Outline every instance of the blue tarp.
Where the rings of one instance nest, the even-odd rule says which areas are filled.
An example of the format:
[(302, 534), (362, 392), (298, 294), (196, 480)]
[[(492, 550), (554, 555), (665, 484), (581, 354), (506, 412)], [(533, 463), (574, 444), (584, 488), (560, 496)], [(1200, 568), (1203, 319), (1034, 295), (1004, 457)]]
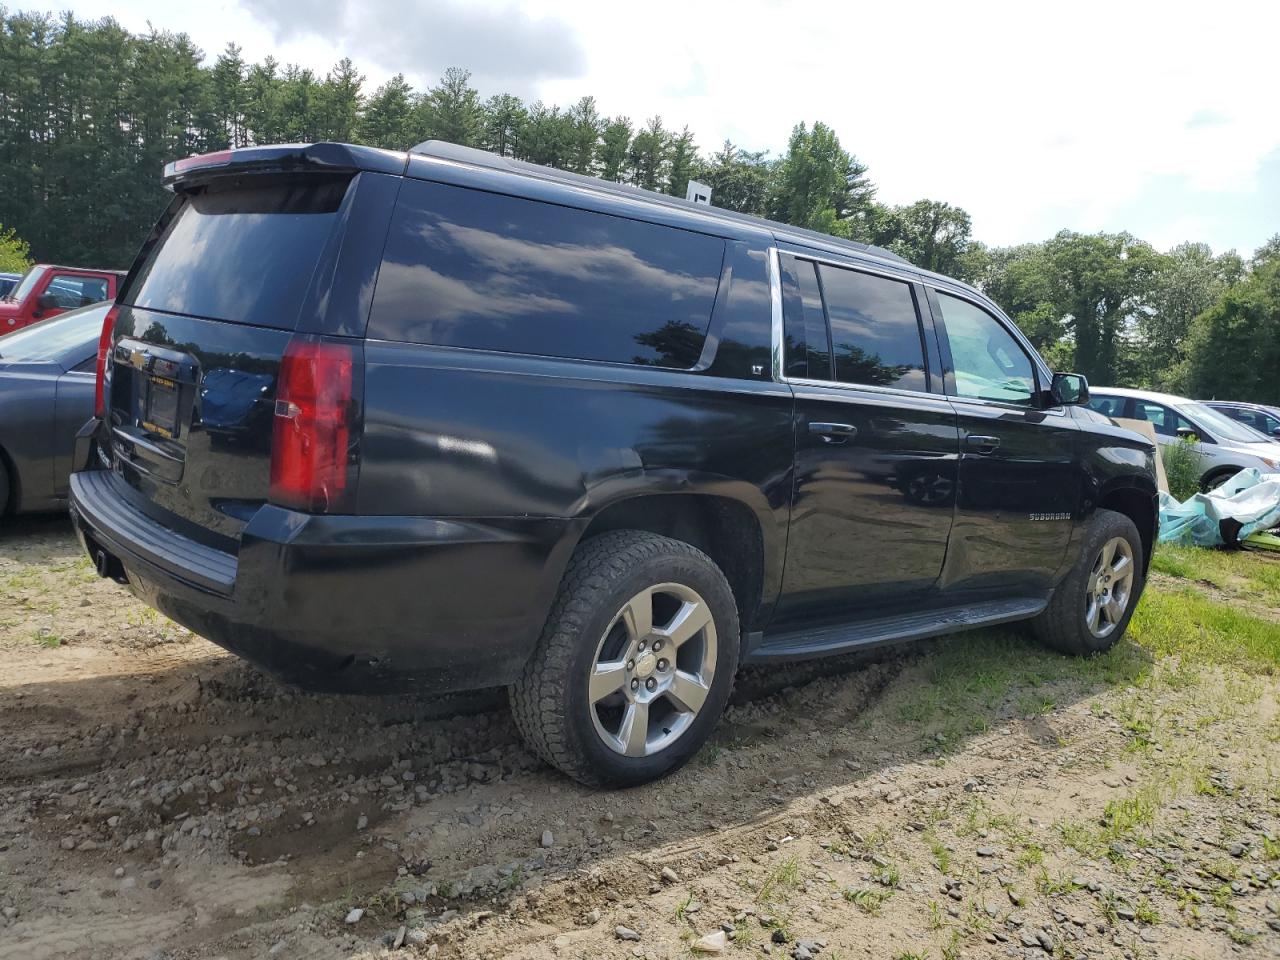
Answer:
[(1280, 473), (1263, 474), (1255, 468), (1244, 469), (1212, 491), (1195, 495), (1181, 503), (1165, 492), (1160, 492), (1160, 542), (1211, 547), (1241, 541), (1253, 533), (1268, 530), (1280, 524)]

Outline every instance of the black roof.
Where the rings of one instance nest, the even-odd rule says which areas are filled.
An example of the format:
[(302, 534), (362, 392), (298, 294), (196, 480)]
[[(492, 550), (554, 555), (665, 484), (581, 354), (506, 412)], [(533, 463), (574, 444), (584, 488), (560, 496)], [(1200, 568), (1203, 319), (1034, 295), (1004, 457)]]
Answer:
[[(168, 189), (184, 189), (227, 173), (303, 170), (319, 171), (366, 170), (390, 174), (404, 174), (408, 169), (411, 155), (529, 178), (612, 197), (661, 206), (714, 221), (762, 230), (780, 240), (807, 247), (867, 256), (910, 267), (925, 275), (938, 276), (915, 266), (897, 254), (883, 248), (716, 207), (635, 187), (501, 156), (485, 151), (438, 140), (426, 140), (411, 149), (408, 154), (364, 146), (331, 142), (263, 145), (220, 151), (167, 163), (162, 182)], [(954, 284), (951, 278), (939, 277)]]
[(805, 246), (819, 244), (910, 265), (908, 261), (887, 249), (704, 204), (695, 204), (685, 199), (628, 185), (505, 157), (482, 150), (439, 140), (427, 140), (411, 148), (410, 153), (448, 161), (464, 163), (565, 184), (598, 192), (696, 212), (705, 217), (754, 226), (770, 232), (780, 239), (788, 239)]

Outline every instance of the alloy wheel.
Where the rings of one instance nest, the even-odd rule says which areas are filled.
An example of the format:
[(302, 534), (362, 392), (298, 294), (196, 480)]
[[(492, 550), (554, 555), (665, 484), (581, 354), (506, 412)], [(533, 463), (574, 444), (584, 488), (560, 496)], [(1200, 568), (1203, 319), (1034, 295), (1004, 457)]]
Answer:
[(1131, 599), (1135, 577), (1134, 552), (1128, 540), (1122, 537), (1113, 537), (1104, 544), (1096, 557), (1090, 573), (1086, 590), (1086, 624), (1095, 638), (1104, 639), (1116, 630), (1123, 618)]
[(709, 604), (694, 590), (683, 584), (664, 583), (641, 590), (623, 605), (598, 643), (589, 680), (589, 707), (597, 734), (612, 751), (630, 757), (648, 757), (665, 749), (687, 731), (708, 698), (716, 669), (717, 645), (716, 628)]

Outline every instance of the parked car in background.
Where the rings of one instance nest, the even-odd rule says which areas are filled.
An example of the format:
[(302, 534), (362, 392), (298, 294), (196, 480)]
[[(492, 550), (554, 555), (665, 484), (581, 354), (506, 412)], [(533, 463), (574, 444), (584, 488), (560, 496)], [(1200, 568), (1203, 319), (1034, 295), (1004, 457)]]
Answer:
[(1112, 418), (1150, 421), (1161, 445), (1188, 440), (1194, 441), (1202, 461), (1201, 487), (1206, 490), (1215, 488), (1243, 468), (1254, 468), (1271, 473), (1280, 468), (1280, 443), (1202, 402), (1163, 393), (1111, 387), (1095, 387), (1090, 390), (1089, 408)]
[(1024, 619), (1053, 648), (1082, 655), (1108, 649), (1123, 633), (1141, 593), (1157, 525), (1153, 443), (1077, 407), (1089, 396), (1082, 376), (1052, 373), (1015, 325), (978, 291), (874, 247), (435, 141), (406, 154), (337, 144), (248, 148), (180, 161), (165, 170), (175, 198), (147, 241), (103, 329), (101, 424), (84, 434), (71, 494), (74, 525), (96, 567), (175, 621), (280, 675), (312, 687), (395, 686), (438, 691), (507, 685), (518, 727), (537, 754), (584, 783), (619, 785), (648, 781), (684, 763), (705, 741), (726, 704), (739, 662), (780, 663)]
[(0, 300), (7, 297), (21, 279), (22, 275), (13, 273), (4, 272), (0, 272)]
[(30, 268), (0, 302), (0, 337), (41, 320), (56, 316), (63, 312), (114, 298), (125, 275), (122, 271), (102, 270), (39, 264)]
[(101, 303), (62, 314), (0, 339), (0, 514), (64, 509), (76, 431), (94, 415), (95, 364), (102, 323), (111, 304)]
[(1213, 401), (1204, 401), (1205, 405), (1254, 429), (1266, 437), (1274, 439), (1280, 438), (1280, 408), (1272, 407), (1266, 405), (1241, 402)]

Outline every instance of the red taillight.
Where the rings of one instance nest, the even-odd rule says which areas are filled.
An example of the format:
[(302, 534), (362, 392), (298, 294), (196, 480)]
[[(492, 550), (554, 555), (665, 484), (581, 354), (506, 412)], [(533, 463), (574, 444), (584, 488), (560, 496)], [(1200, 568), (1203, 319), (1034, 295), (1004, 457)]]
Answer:
[(297, 337), (291, 341), (282, 358), (276, 394), (270, 476), (270, 500), (278, 505), (314, 512), (324, 512), (341, 508), (348, 490), (349, 452), (353, 404), (354, 356), (350, 345)]
[(95, 371), (96, 375), (95, 394), (95, 416), (99, 418), (103, 417), (105, 413), (105, 383), (107, 359), (111, 349), (114, 327), (118, 312), (118, 307), (112, 306), (105, 316), (99, 340)]

